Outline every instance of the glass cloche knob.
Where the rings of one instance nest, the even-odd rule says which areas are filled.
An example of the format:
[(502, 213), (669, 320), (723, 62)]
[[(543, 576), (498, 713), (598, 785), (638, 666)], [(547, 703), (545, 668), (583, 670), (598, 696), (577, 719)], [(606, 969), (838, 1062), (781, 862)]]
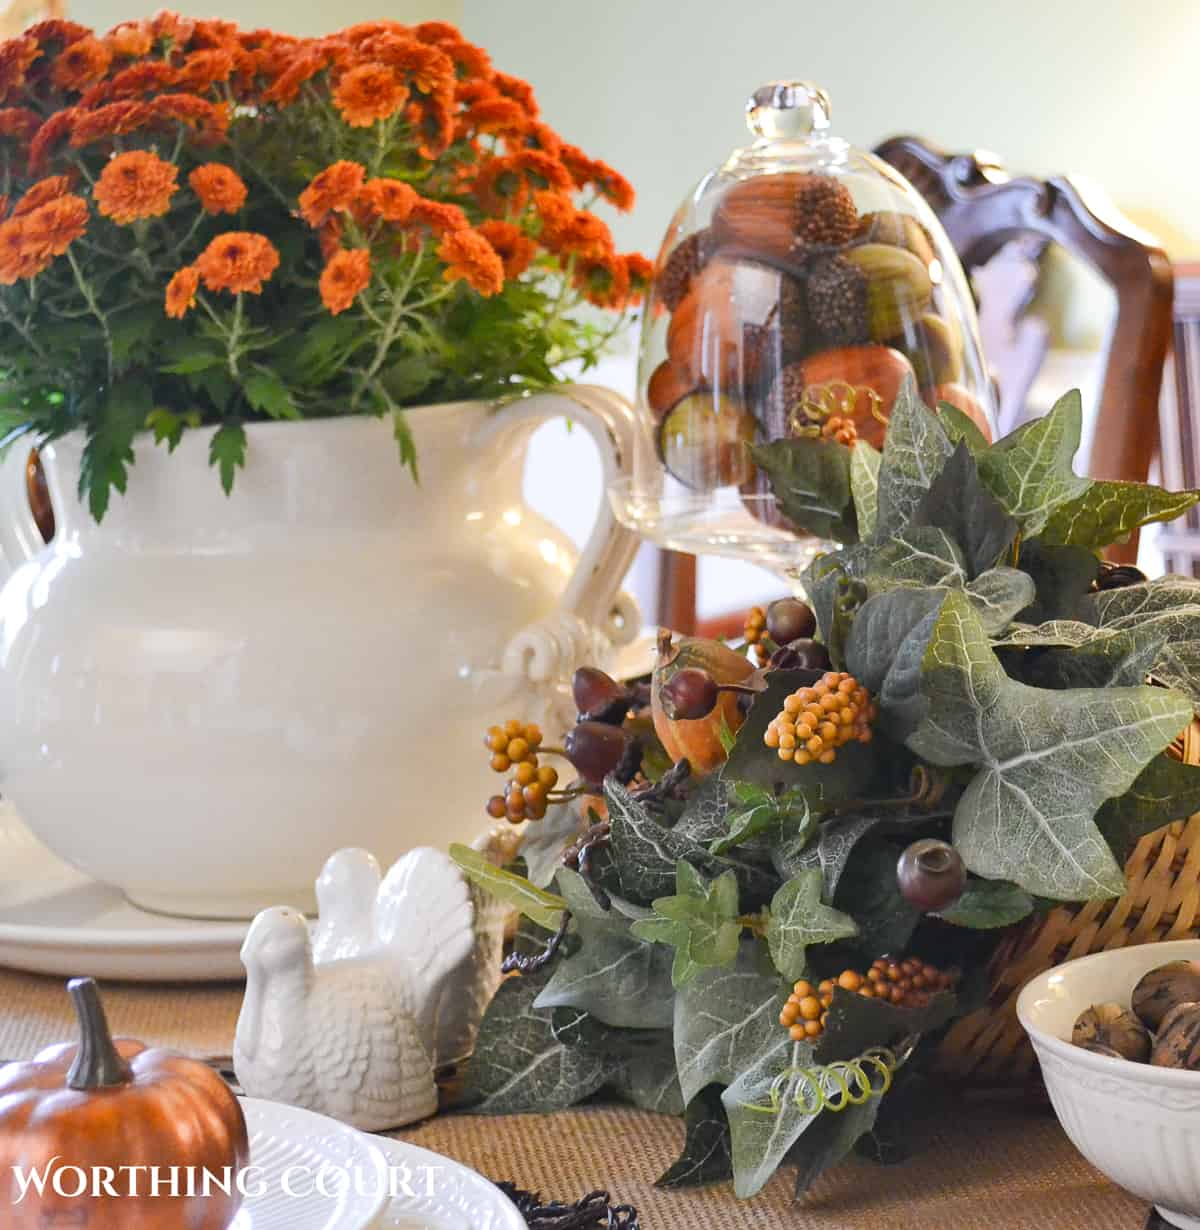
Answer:
[(768, 140), (802, 140), (814, 133), (822, 132), (830, 127), (830, 100), (825, 91), (812, 83), (801, 81), (780, 81), (768, 83), (758, 88), (748, 100), (746, 106), (747, 126), (756, 137)]

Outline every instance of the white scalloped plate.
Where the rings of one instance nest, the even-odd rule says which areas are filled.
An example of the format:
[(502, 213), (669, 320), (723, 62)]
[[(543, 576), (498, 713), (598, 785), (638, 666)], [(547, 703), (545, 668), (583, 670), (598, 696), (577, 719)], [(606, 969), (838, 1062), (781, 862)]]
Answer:
[(244, 979), (239, 953), (249, 922), (191, 921), (146, 913), (127, 902), (118, 890), (98, 883), (63, 862), (32, 835), (8, 802), (0, 802), (0, 965), (38, 973), (143, 981), (191, 981)]
[(253, 1170), (246, 1183), (247, 1197), (229, 1230), (367, 1230), (381, 1225), (380, 1218), (388, 1202), (388, 1161), (374, 1139), (327, 1117), (279, 1103), (243, 1097), (242, 1103), (250, 1136), (250, 1165)]
[[(494, 1185), (462, 1164), (404, 1141), (366, 1135), (323, 1116), (289, 1106), (253, 1098), (241, 1098), (251, 1136), (251, 1166), (262, 1167), (252, 1190), (266, 1189), (246, 1202), (229, 1230), (401, 1230), (526, 1230), (526, 1223), (512, 1203)], [(310, 1176), (324, 1165), (351, 1177), (341, 1180), (334, 1172), (324, 1185), (331, 1190), (345, 1184), (340, 1201), (323, 1198), (318, 1193), (306, 1199), (288, 1196), (283, 1190), (283, 1173), (293, 1166), (293, 1191), (316, 1187)]]

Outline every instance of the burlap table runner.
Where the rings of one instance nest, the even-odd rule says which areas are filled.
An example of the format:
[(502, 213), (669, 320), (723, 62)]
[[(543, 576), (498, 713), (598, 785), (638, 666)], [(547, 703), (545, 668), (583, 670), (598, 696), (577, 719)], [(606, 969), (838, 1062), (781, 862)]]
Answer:
[[(1148, 1208), (1107, 1182), (1074, 1151), (1052, 1116), (1006, 1105), (956, 1104), (926, 1129), (920, 1152), (902, 1166), (886, 1168), (855, 1159), (826, 1175), (802, 1203), (793, 1203), (788, 1175), (779, 1175), (757, 1200), (738, 1203), (727, 1186), (681, 1192), (658, 1192), (652, 1183), (678, 1151), (683, 1131), (679, 1121), (615, 1106), (596, 1106), (556, 1115), (491, 1118), (450, 1114), (396, 1135), (464, 1162), (492, 1178), (506, 1178), (555, 1198), (573, 1200), (600, 1186), (639, 1209), (646, 1230), (860, 1230), (1142, 1230)], [(108, 985), (105, 1000), (113, 1031), (205, 1056), (229, 1053), (241, 999), (240, 987), (144, 987)], [(74, 1020), (61, 980), (0, 971), (0, 1058), (28, 1058), (41, 1046), (73, 1036)]]

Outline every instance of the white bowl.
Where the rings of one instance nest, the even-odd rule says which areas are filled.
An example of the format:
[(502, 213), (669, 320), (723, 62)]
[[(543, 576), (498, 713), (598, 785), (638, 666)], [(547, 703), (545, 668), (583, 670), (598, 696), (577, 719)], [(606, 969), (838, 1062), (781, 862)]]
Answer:
[(1067, 1135), (1088, 1161), (1123, 1188), (1153, 1204), (1168, 1222), (1185, 1230), (1200, 1230), (1200, 1072), (1173, 1070), (1102, 1056), (1073, 1045), (1069, 1040), (1076, 1017), (1091, 1004), (1114, 1001), (1128, 1006), (1134, 986), (1146, 972), (1175, 959), (1200, 959), (1200, 941), (1189, 940), (1135, 946), (1091, 955), (1063, 964), (1031, 980), (1020, 993), (1017, 1006), (1018, 1018), (1033, 1043), (1054, 1109)]

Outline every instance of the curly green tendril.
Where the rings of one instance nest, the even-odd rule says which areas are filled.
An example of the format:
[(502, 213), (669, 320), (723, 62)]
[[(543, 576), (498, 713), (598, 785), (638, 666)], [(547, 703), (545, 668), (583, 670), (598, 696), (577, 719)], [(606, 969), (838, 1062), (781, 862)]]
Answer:
[(894, 1072), (900, 1064), (895, 1053), (887, 1048), (870, 1048), (856, 1059), (824, 1065), (805, 1066), (794, 1064), (785, 1069), (773, 1080), (766, 1104), (746, 1103), (746, 1109), (770, 1115), (780, 1115), (786, 1098), (804, 1115), (814, 1115), (823, 1111), (839, 1112), (850, 1106), (863, 1105), (873, 1097), (882, 1097), (891, 1086)]

